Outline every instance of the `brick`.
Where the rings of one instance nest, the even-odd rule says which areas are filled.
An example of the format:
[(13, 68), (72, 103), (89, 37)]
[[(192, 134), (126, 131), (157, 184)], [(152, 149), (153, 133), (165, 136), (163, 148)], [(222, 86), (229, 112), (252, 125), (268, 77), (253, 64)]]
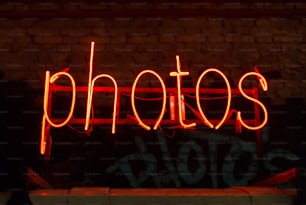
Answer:
[(272, 9), (270, 8), (277, 9), (289, 9), (286, 6), (286, 4), (282, 2), (272, 2), (274, 3), (268, 2), (264, 2), (266, 3), (258, 3), (256, 4), (258, 9), (260, 6), (261, 8), (266, 9)]
[(85, 43), (86, 45), (86, 42), (89, 46), (90, 42), (92, 42), (93, 41), (97, 43), (98, 44), (103, 44), (109, 42), (110, 42), (110, 38), (106, 36), (86, 36), (78, 38), (80, 39), (79, 42), (81, 43)]
[(216, 35), (212, 36), (208, 36), (207, 41), (211, 43), (220, 43), (225, 42), (225, 39), (223, 35)]
[(283, 67), (287, 68), (283, 71), (284, 77), (284, 78), (289, 79), (296, 80), (296, 83), (291, 83), (294, 84), (301, 82), (299, 81), (305, 79), (306, 79), (306, 74), (302, 71), (304, 70), (303, 66), (300, 65), (295, 63), (287, 63), (283, 65), (285, 66)]
[[(125, 56), (127, 52), (128, 53), (132, 55), (133, 55), (133, 53), (137, 52), (137, 46), (135, 45), (120, 44), (116, 44), (115, 46), (114, 44), (114, 52), (120, 52), (125, 53)], [(154, 44), (156, 48), (156, 46), (154, 43), (153, 46)], [(148, 46), (148, 44), (145, 45)]]
[(224, 35), (228, 33), (228, 31), (227, 33), (224, 27), (213, 27), (209, 26), (207, 27), (203, 29), (202, 28), (202, 33), (204, 33), (208, 36), (206, 37), (214, 37), (216, 35)]
[(208, 25), (215, 26), (217, 27), (218, 25), (219, 27), (224, 25), (225, 18), (220, 18), (222, 17), (218, 18), (208, 18)]
[(255, 22), (256, 20), (252, 18), (229, 18), (224, 20), (224, 25), (227, 26), (232, 26), (247, 27), (251, 27), (255, 25)]
[(110, 38), (110, 43), (115, 44), (123, 44), (127, 42), (127, 37), (123, 34), (119, 35), (112, 35)]
[(158, 37), (157, 35), (141, 33), (137, 33), (139, 34), (133, 34), (129, 36), (127, 36), (127, 42), (132, 43), (158, 43)]
[(11, 29), (7, 31), (6, 32), (8, 36), (13, 36), (13, 37), (15, 36), (19, 37), (17, 36), (22, 36), (26, 35), (26, 30), (21, 28), (15, 28)]
[[(302, 80), (302, 91), (303, 89), (302, 95), (303, 95), (305, 100), (306, 100), (306, 88), (305, 90), (306, 86), (306, 79)], [(305, 103), (306, 103), (306, 102), (305, 102)]]
[(182, 17), (177, 19), (178, 23), (180, 23), (180, 24), (185, 26), (189, 29), (192, 28), (196, 27), (194, 28), (199, 28), (199, 25), (203, 25), (207, 24), (207, 22), (206, 18), (202, 18), (200, 17), (196, 18), (188, 17)]
[(56, 10), (60, 9), (60, 4), (53, 2), (38, 2), (30, 4), (30, 9), (34, 11), (36, 10), (41, 11), (45, 11)]
[(283, 92), (286, 92), (286, 85), (288, 82), (284, 80), (269, 80), (269, 95), (273, 104), (284, 104), (285, 102), (285, 95), (284, 97)]
[(7, 44), (11, 44), (14, 43), (14, 37), (5, 35), (1, 35), (0, 38), (0, 44), (5, 44), (3, 45)]
[(47, 44), (58, 44), (63, 42), (63, 38), (60, 36), (36, 36), (34, 39), (34, 43)]
[(14, 5), (13, 5), (9, 3), (0, 3), (0, 11), (5, 11), (5, 12), (9, 11), (13, 11), (14, 9)]
[(169, 9), (170, 7), (170, 9), (178, 6), (180, 4), (177, 2), (163, 2), (161, 3), (156, 5), (156, 8), (159, 9)]
[(7, 46), (1, 46), (0, 48), (0, 52), (4, 52), (5, 53), (9, 52), (9, 47)]
[(0, 33), (6, 33), (6, 31), (11, 29), (14, 28), (22, 27), (22, 23), (19, 20), (6, 18), (0, 18), (0, 22), (1, 28)]
[(192, 36), (193, 42), (191, 43), (202, 43), (207, 41), (207, 36), (206, 35), (202, 33), (197, 33), (199, 34), (193, 34)]
[(88, 28), (86, 29), (93, 27), (102, 27), (106, 24), (105, 23), (102, 18), (96, 17), (98, 18), (86, 18), (82, 19), (81, 24), (81, 28), (84, 27)]
[(66, 10), (69, 11), (75, 11), (80, 9), (80, 4), (81, 6), (82, 2), (76, 1), (70, 1), (66, 3), (61, 5), (61, 8)]
[(87, 1), (89, 2), (81, 2), (78, 4), (78, 8), (81, 10), (86, 10), (84, 11), (93, 10), (104, 9), (108, 9), (108, 4), (102, 3), (98, 3)]
[(255, 37), (255, 41), (258, 43), (272, 43), (272, 36), (270, 35), (259, 35)]
[(26, 4), (22, 2), (16, 2), (11, 4), (15, 5), (14, 6), (16, 11), (29, 11), (30, 9), (30, 5), (28, 4)]
[(80, 42), (79, 37), (77, 36), (63, 36), (62, 39), (63, 37), (63, 42), (67, 44), (79, 44)]
[(97, 31), (96, 33), (94, 29), (94, 31), (86, 29), (81, 29), (78, 27), (68, 27), (63, 30), (58, 31), (58, 34), (65, 36), (77, 37), (81, 37), (91, 35), (99, 35)]
[(257, 2), (253, 3), (251, 8), (258, 9), (264, 9), (268, 6), (266, 5), (270, 3), (262, 2)]
[(292, 5), (292, 6), (296, 8), (303, 9), (305, 9), (306, 8), (306, 4), (301, 2), (294, 2), (290, 4)]
[(256, 26), (272, 26), (273, 25), (271, 19), (267, 18), (259, 18), (257, 19), (256, 20)]
[(304, 41), (303, 35), (299, 35), (289, 34), (287, 35), (274, 35), (273, 38), (273, 42), (280, 43), (299, 43)]
[(163, 33), (159, 35), (159, 40), (162, 44), (163, 43), (175, 42), (176, 36), (176, 34), (172, 33), (174, 34), (170, 33)]
[(304, 88), (301, 86), (303, 85), (301, 81), (298, 81), (298, 82), (294, 84), (292, 83), (288, 84), (286, 88), (287, 88), (287, 93), (286, 93), (287, 95), (285, 96), (301, 96), (303, 93)]
[(223, 6), (221, 6), (225, 9), (241, 9), (246, 8), (246, 5), (242, 3), (238, 2), (225, 2)]
[(245, 35), (240, 35), (232, 34), (234, 35), (228, 34), (226, 35), (225, 36), (225, 41), (228, 42), (236, 42), (234, 43), (243, 42), (254, 42), (255, 40), (253, 36)]
[(277, 26), (276, 25), (272, 25), (270, 26), (258, 26), (250, 28), (251, 33), (257, 35), (268, 35), (279, 34), (281, 33), (281, 29)]
[(148, 25), (153, 26), (159, 26), (161, 25), (163, 20), (165, 19), (161, 17), (147, 17), (149, 18), (145, 18), (145, 22), (146, 21)]
[[(182, 21), (179, 21), (175, 18), (169, 18), (165, 19), (162, 23), (162, 26), (166, 28), (171, 28), (171, 29), (175, 27), (178, 28), (182, 25)], [(180, 31), (184, 30), (182, 28), (181, 27)]]
[(194, 8), (203, 9), (211, 9), (215, 7), (215, 4), (210, 2), (191, 2), (191, 4), (192, 4)]
[[(73, 28), (75, 27), (79, 29), (86, 27), (86, 23), (85, 25), (83, 18), (82, 20), (76, 19), (72, 21), (71, 19), (67, 18), (52, 18), (50, 19), (46, 19), (39, 21), (39, 20), (34, 22), (32, 27), (29, 28), (29, 30), (33, 29), (33, 30), (37, 29), (46, 30), (52, 30), (55, 32), (60, 30), (64, 30), (69, 28)], [(41, 29), (42, 28), (44, 29)]]
[(192, 43), (193, 42), (193, 38), (192, 35), (184, 34), (180, 34), (182, 35), (178, 35), (177, 34), (176, 39), (177, 42), (188, 43)]
[(252, 28), (251, 27), (243, 26), (227, 26), (225, 27), (224, 28), (224, 33), (228, 34), (239, 35), (247, 35), (251, 36), (252, 30)]
[(143, 64), (145, 65), (146, 63), (148, 67), (149, 65), (149, 67), (155, 64), (155, 62), (157, 62), (161, 60), (159, 59), (163, 59), (163, 55), (162, 55), (159, 53), (153, 53), (149, 52), (151, 53), (144, 53), (141, 55), (135, 55), (134, 57), (135, 63), (139, 64)]

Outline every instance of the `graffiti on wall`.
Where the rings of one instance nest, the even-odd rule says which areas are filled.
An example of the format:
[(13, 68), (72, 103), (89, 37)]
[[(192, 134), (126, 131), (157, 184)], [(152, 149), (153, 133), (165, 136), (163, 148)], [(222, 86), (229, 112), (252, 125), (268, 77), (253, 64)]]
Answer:
[[(187, 133), (186, 140), (182, 142), (176, 142), (176, 153), (173, 154), (170, 140), (161, 132), (156, 132), (157, 143), (159, 147), (160, 155), (149, 151), (147, 143), (146, 144), (142, 136), (135, 136), (134, 139), (137, 149), (135, 152), (123, 156), (106, 168), (106, 172), (111, 175), (116, 175), (113, 179), (118, 180), (119, 175), (132, 187), (142, 187), (150, 185), (156, 187), (220, 187), (225, 186), (248, 185), (257, 177), (258, 169), (258, 158), (256, 152), (256, 144), (253, 142), (249, 142), (240, 139), (235, 136), (227, 136), (216, 133), (204, 133), (200, 131), (196, 131), (191, 133)], [(296, 162), (302, 158), (285, 149), (271, 149), (263, 155), (264, 167), (268, 173), (274, 173), (280, 172), (282, 168), (274, 164), (274, 160), (281, 159), (279, 160)], [(201, 143), (205, 143), (204, 147)]]

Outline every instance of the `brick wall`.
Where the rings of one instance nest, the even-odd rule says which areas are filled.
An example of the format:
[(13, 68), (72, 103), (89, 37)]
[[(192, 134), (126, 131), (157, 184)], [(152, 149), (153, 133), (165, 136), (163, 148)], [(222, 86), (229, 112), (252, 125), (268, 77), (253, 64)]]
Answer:
[(180, 54), (183, 69), (189, 70), (194, 80), (198, 77), (198, 72), (210, 67), (216, 67), (222, 69), (236, 84), (241, 75), (252, 70), (255, 65), (268, 77), (270, 88), (267, 94), (275, 104), (283, 103), (287, 96), (299, 96), (306, 97), (305, 89), (306, 85), (306, 3), (296, 1), (287, 3), (283, 0), (279, 3), (262, 1), (252, 2), (245, 1), (241, 3), (234, 1), (225, 2), (219, 1), (186, 1), (180, 2), (168, 1), (151, 3), (147, 1), (109, 1), (105, 2), (93, 1), (45, 1), (30, 2), (24, 1), (4, 2), (0, 4), (0, 69), (5, 80), (24, 80), (29, 82), (34, 88), (43, 87), (44, 72), (47, 68), (54, 72), (70, 66), (70, 71), (79, 82), (86, 82), (88, 60), (91, 40), (96, 42), (95, 63), (95, 73), (111, 73), (118, 81), (120, 86), (129, 86), (137, 73), (145, 67), (157, 70), (166, 79), (171, 71), (175, 68), (175, 55)]
[[(302, 157), (305, 163), (305, 137), (306, 57), (306, 2), (295, 0), (289, 2), (272, 0), (268, 1), (215, 1), (209, 0), (163, 1), (157, 0), (152, 3), (146, 0), (82, 1), (78, 0), (58, 1), (37, 1), (16, 0), (0, 2), (0, 79), (1, 98), (0, 102), (1, 128), (1, 140), (0, 155), (13, 162), (9, 165), (13, 170), (26, 159), (30, 159), (26, 164), (41, 173), (41, 157), (39, 153), (39, 138), (42, 113), (42, 97), (44, 73), (48, 68), (53, 73), (68, 67), (78, 84), (86, 85), (90, 45), (91, 40), (96, 42), (94, 75), (101, 73), (110, 73), (117, 79), (119, 86), (131, 86), (133, 80), (139, 72), (145, 68), (150, 68), (159, 72), (165, 81), (176, 66), (175, 55), (180, 54), (183, 71), (189, 71), (194, 84), (200, 72), (212, 66), (223, 70), (236, 87), (240, 76), (257, 66), (263, 75), (267, 77), (269, 85), (269, 92), (260, 94), (271, 98), (272, 104), (269, 117), (269, 132), (264, 147), (266, 156), (274, 155), (273, 148), (285, 147)], [(113, 142), (114, 136), (108, 131), (102, 138), (103, 128), (98, 127), (90, 138), (80, 137), (70, 131), (63, 130), (53, 133), (52, 164), (49, 180), (57, 187), (64, 187), (82, 184), (86, 174), (96, 173), (95, 169), (104, 174), (99, 185), (112, 186), (134, 186), (136, 182), (145, 187), (147, 182), (139, 178), (129, 181), (124, 177), (126, 172), (122, 169), (117, 180), (117, 172), (124, 160), (148, 146), (157, 160), (155, 174), (148, 179), (158, 181), (164, 170), (163, 165), (177, 160), (189, 138), (189, 134), (179, 132), (173, 139), (153, 137), (140, 141), (138, 136), (149, 135), (140, 131), (131, 129), (127, 134), (124, 129), (119, 134), (119, 141)], [(212, 150), (206, 155), (211, 156), (215, 153), (214, 148), (210, 149), (213, 137), (221, 140), (227, 150), (232, 142), (227, 135), (210, 137), (199, 131), (190, 138), (195, 149)], [(220, 171), (222, 163), (218, 162), (218, 170), (211, 168), (207, 169), (212, 175), (206, 174), (192, 186), (223, 186), (225, 182), (213, 172)], [(282, 170), (296, 166), (286, 162)], [(3, 174), (0, 180), (10, 182), (10, 178)], [(176, 169), (177, 177), (185, 174), (181, 169)], [(173, 160), (164, 161), (168, 158), (168, 145)], [(0, 166), (0, 173), (8, 172), (5, 166)], [(39, 92), (29, 92), (27, 84)], [(101, 157), (102, 163), (95, 163), (96, 156)], [(174, 184), (178, 187), (186, 185), (181, 177), (182, 184)], [(290, 153), (284, 152), (283, 156), (290, 158)], [(228, 155), (219, 149), (218, 154)], [(212, 157), (208, 163), (215, 163)], [(3, 181), (0, 186), (0, 190), (4, 188)], [(143, 80), (140, 84), (150, 84)], [(200, 135), (208, 138), (198, 139)], [(231, 186), (233, 180), (227, 179)], [(224, 170), (231, 166), (224, 165)], [(249, 138), (242, 136), (244, 140)]]

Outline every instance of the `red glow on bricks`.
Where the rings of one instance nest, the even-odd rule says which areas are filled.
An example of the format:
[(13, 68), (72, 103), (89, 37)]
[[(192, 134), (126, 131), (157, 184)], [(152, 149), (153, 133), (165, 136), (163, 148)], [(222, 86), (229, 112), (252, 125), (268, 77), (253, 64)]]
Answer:
[[(50, 71), (47, 71), (45, 77), (44, 103), (43, 107), (44, 111), (42, 123), (40, 154), (45, 154), (47, 138), (49, 134), (46, 128), (51, 127), (57, 128), (62, 127), (68, 124), (84, 124), (84, 130), (88, 130), (90, 125), (112, 125), (111, 133), (116, 134), (116, 124), (137, 124), (146, 130), (150, 130), (152, 124), (155, 131), (161, 125), (167, 125), (178, 126), (185, 129), (192, 128), (201, 123), (213, 129), (220, 129), (224, 124), (231, 125), (241, 125), (245, 128), (251, 130), (258, 130), (265, 126), (268, 120), (268, 113), (264, 104), (258, 100), (257, 88), (248, 89), (243, 87), (243, 82), (249, 77), (254, 76), (258, 78), (259, 84), (263, 91), (268, 91), (267, 80), (258, 72), (250, 72), (243, 75), (239, 81), (239, 85), (236, 89), (231, 88), (229, 81), (225, 74), (216, 68), (210, 68), (204, 71), (199, 77), (195, 88), (182, 88), (182, 77), (190, 75), (188, 71), (182, 71), (179, 56), (176, 56), (176, 67), (177, 71), (170, 72), (169, 75), (176, 78), (176, 88), (166, 88), (164, 81), (158, 73), (149, 69), (141, 71), (136, 77), (131, 87), (119, 87), (115, 78), (108, 74), (99, 74), (92, 79), (94, 50), (94, 41), (91, 45), (87, 86), (77, 86), (73, 77), (66, 71), (56, 73), (50, 76)], [(159, 113), (157, 119), (141, 119), (135, 104), (136, 93), (162, 93), (162, 105)], [(242, 96), (264, 112), (262, 123), (255, 119), (242, 119), (241, 111), (237, 111), (237, 119), (230, 120), (228, 115), (234, 111), (229, 108), (231, 108), (231, 102), (233, 94)], [(91, 119), (91, 112), (93, 93), (102, 92), (114, 94), (112, 119)], [(206, 116), (201, 104), (201, 94), (226, 94), (227, 102), (222, 119), (210, 119)], [(55, 119), (51, 117), (52, 111), (51, 100), (52, 94), (57, 92), (71, 92), (71, 102), (69, 111), (65, 119)], [(220, 75), (226, 84), (226, 88), (201, 88), (200, 85), (206, 74), (211, 72)], [(76, 94), (79, 92), (87, 93), (86, 118), (72, 118), (76, 101)], [(125, 94), (130, 96), (131, 103), (133, 114), (133, 120), (120, 119), (120, 94)], [(186, 119), (184, 94), (193, 95), (196, 100), (198, 110), (191, 108), (198, 119)], [(144, 74), (150, 74), (157, 78), (161, 86), (152, 88), (144, 87), (137, 88), (137, 83)], [(113, 87), (95, 86), (96, 80), (107, 78), (112, 82)], [(70, 81), (71, 86), (64, 86), (56, 85), (55, 82), (59, 77), (67, 77)], [(167, 101), (169, 97), (170, 119), (164, 119)], [(259, 109), (254, 110), (256, 113)]]

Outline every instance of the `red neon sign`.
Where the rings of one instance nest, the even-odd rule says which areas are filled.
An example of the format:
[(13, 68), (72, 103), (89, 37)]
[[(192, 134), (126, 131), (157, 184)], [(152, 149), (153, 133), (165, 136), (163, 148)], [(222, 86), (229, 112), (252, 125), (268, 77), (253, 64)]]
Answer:
[(161, 77), (155, 72), (151, 70), (145, 70), (140, 73), (139, 73), (134, 81), (132, 88), (131, 97), (131, 101), (133, 112), (140, 126), (147, 130), (151, 130), (149, 126), (144, 124), (140, 118), (137, 111), (135, 104), (135, 91), (137, 83), (139, 80), (139, 79), (143, 74), (148, 73), (152, 74), (157, 77), (157, 78), (160, 82), (162, 87), (163, 97), (163, 103), (161, 112), (153, 128), (155, 130), (157, 129), (165, 113), (166, 103), (166, 87)]
[[(230, 84), (228, 80), (224, 74), (220, 71), (219, 70), (214, 68), (210, 68), (203, 72), (198, 79), (196, 86), (196, 94), (197, 106), (202, 117), (206, 125), (211, 128), (219, 129), (226, 119), (227, 119), (230, 107), (231, 101), (231, 89)], [(203, 111), (201, 107), (200, 97), (200, 85), (202, 78), (209, 72), (213, 72), (217, 73), (222, 76), (226, 84), (227, 90), (227, 105), (225, 113), (221, 121), (214, 127), (214, 125), (208, 120)]]
[(170, 76), (176, 76), (177, 78), (177, 99), (178, 105), (179, 119), (180, 125), (184, 128), (190, 128), (196, 126), (196, 123), (185, 124), (183, 121), (182, 106), (182, 102), (181, 85), (181, 77), (184, 76), (188, 76), (189, 74), (189, 72), (183, 72), (181, 71), (181, 67), (179, 57), (177, 54), (176, 58), (177, 72), (170, 72)]
[(114, 97), (113, 112), (112, 127), (112, 131), (113, 135), (115, 133), (116, 121), (116, 111), (117, 113), (116, 107), (118, 95), (118, 88), (116, 80), (111, 76), (107, 74), (102, 74), (98, 75), (93, 79), (92, 80), (93, 62), (94, 46), (94, 42), (92, 42), (91, 45), (90, 61), (89, 66), (89, 70), (88, 89), (88, 93), (86, 111), (86, 116), (84, 129), (87, 130), (88, 130), (89, 124), (89, 120), (91, 112), (92, 99), (93, 95), (94, 87), (95, 82), (100, 78), (107, 78), (111, 80), (113, 82), (115, 90), (114, 91)]
[[(116, 133), (116, 124), (124, 124), (128, 122), (120, 119), (117, 114), (120, 108), (118, 105), (120, 93), (130, 93), (132, 110), (134, 115), (134, 120), (138, 125), (147, 130), (151, 129), (152, 124), (155, 131), (161, 123), (174, 125), (178, 125), (183, 128), (190, 128), (194, 127), (198, 124), (204, 124), (210, 128), (218, 129), (224, 124), (230, 122), (229, 118), (231, 111), (230, 109), (231, 105), (232, 94), (240, 95), (250, 102), (254, 103), (254, 106), (260, 107), (264, 114), (262, 122), (252, 120), (242, 119), (242, 115), (241, 111), (237, 111), (236, 119), (244, 128), (252, 130), (258, 130), (265, 126), (268, 120), (268, 115), (267, 110), (263, 103), (257, 99), (257, 89), (249, 89), (243, 88), (243, 82), (249, 77), (254, 76), (258, 78), (261, 87), (263, 91), (267, 91), (268, 87), (266, 79), (258, 72), (250, 72), (243, 75), (239, 80), (238, 89), (232, 89), (228, 80), (225, 74), (216, 68), (210, 68), (202, 72), (197, 81), (195, 88), (181, 88), (182, 77), (190, 75), (188, 71), (181, 71), (181, 66), (179, 56), (176, 56), (176, 67), (177, 71), (170, 72), (169, 75), (176, 78), (177, 83), (176, 88), (166, 88), (164, 81), (158, 73), (152, 70), (142, 70), (136, 77), (131, 88), (122, 87), (118, 87), (115, 78), (107, 74), (99, 74), (92, 79), (94, 50), (94, 41), (91, 45), (88, 79), (88, 86), (77, 86), (73, 77), (65, 71), (58, 72), (50, 76), (50, 71), (46, 71), (44, 97), (44, 112), (42, 121), (41, 142), (40, 152), (44, 155), (46, 148), (46, 138), (47, 134), (46, 127), (49, 126), (57, 128), (65, 126), (69, 123), (80, 124), (84, 124), (84, 130), (88, 130), (90, 124), (110, 124), (110, 120), (100, 119), (90, 119), (93, 94), (96, 92), (109, 92), (114, 94), (113, 111), (111, 123), (112, 125), (112, 133)], [(141, 119), (136, 107), (135, 102), (137, 92), (149, 92), (162, 93), (162, 105), (161, 110), (156, 120)], [(217, 94), (226, 94), (227, 98), (226, 108), (222, 119), (216, 120), (209, 119), (202, 108), (200, 94), (204, 93)], [(66, 119), (52, 119), (50, 111), (52, 111), (49, 101), (52, 96), (52, 92), (59, 92), (72, 92), (70, 109)], [(200, 85), (207, 73), (211, 72), (216, 73), (222, 77), (226, 85), (226, 89), (206, 88), (201, 88)], [(79, 119), (72, 119), (76, 101), (76, 92), (87, 92), (87, 101), (85, 118)], [(191, 120), (185, 119), (185, 103), (183, 99), (185, 93), (194, 94), (198, 110), (194, 111), (199, 120)], [(144, 74), (150, 74), (157, 78), (160, 83), (161, 87), (157, 88), (137, 88), (137, 83)], [(106, 78), (112, 81), (114, 87), (109, 87), (95, 86), (96, 80)], [(64, 76), (70, 80), (71, 86), (60, 86), (55, 84), (56, 80)], [(166, 105), (168, 96), (171, 100), (169, 100), (171, 120), (163, 119), (166, 111)], [(176, 109), (178, 115), (172, 113)]]
[(237, 113), (237, 118), (244, 127), (250, 130), (257, 130), (262, 128), (267, 123), (268, 117), (268, 113), (266, 107), (258, 100), (249, 96), (243, 91), (242, 84), (245, 78), (246, 78), (249, 76), (250, 76), (254, 75), (258, 77), (260, 84), (263, 90), (266, 91), (268, 90), (268, 85), (266, 79), (260, 74), (256, 72), (249, 72), (242, 76), (240, 80), (239, 79), (239, 84), (238, 86), (241, 93), (245, 98), (257, 104), (262, 108), (264, 115), (264, 119), (262, 123), (260, 125), (256, 126), (250, 126), (248, 125), (242, 120), (241, 113), (239, 110)]

